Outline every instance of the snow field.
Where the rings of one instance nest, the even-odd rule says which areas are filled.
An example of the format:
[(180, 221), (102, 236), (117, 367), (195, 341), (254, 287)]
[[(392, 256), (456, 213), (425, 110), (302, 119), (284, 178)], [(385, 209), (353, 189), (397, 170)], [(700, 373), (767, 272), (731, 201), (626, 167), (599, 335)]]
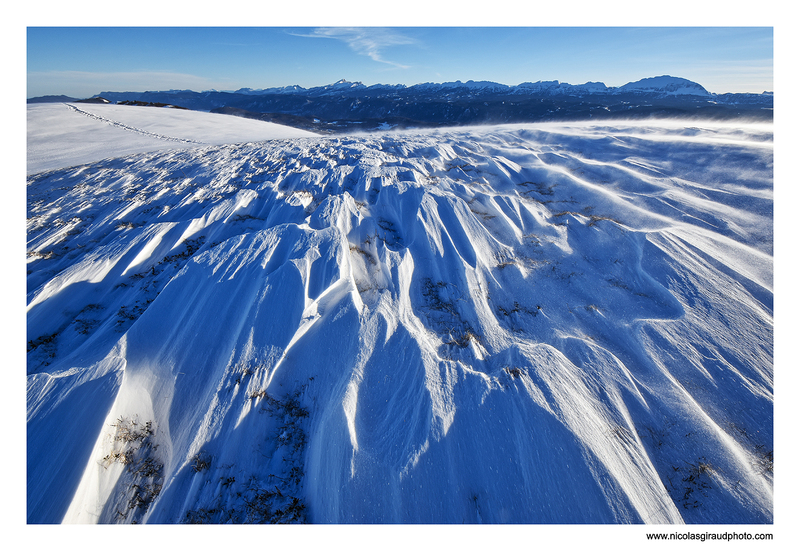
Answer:
[(772, 520), (772, 130), (760, 125), (597, 124), (538, 125), (332, 138), (309, 138), (142, 153), (31, 175), (28, 184), (28, 522), (609, 523), (764, 523)]
[(310, 132), (271, 123), (223, 115), (170, 108), (80, 103), (58, 103), (54, 104), (31, 104), (27, 106), (27, 174), (31, 174), (135, 153), (191, 147), (199, 145), (216, 145), (313, 136)]

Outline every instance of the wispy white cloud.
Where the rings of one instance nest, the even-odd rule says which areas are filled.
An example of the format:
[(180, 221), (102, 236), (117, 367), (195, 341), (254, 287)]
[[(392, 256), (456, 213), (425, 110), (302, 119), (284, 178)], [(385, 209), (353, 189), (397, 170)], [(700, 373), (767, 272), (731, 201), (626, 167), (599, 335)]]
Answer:
[(331, 28), (317, 28), (308, 34), (290, 33), (296, 36), (316, 38), (327, 38), (339, 40), (346, 43), (357, 54), (366, 56), (377, 62), (391, 65), (398, 68), (406, 69), (410, 67), (384, 58), (383, 50), (389, 47), (400, 45), (417, 44), (416, 40), (393, 29), (367, 27), (367, 28), (333, 27)]

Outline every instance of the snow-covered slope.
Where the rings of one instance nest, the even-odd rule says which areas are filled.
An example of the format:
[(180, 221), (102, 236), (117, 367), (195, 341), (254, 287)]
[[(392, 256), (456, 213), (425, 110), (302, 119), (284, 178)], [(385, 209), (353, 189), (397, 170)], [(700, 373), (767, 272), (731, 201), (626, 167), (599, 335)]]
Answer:
[(546, 125), (466, 129), (456, 132), (313, 138), (147, 152), (33, 175), (28, 180), (28, 522), (52, 522), (585, 523), (760, 523), (772, 521), (773, 316), (772, 265), (772, 126), (652, 123)]
[(59, 103), (55, 104), (28, 104), (27, 109), (27, 174), (33, 174), (47, 170), (92, 162), (138, 152), (193, 147), (199, 145), (237, 143), (310, 136), (315, 134), (301, 130), (271, 123), (221, 115), (164, 108), (78, 103)]

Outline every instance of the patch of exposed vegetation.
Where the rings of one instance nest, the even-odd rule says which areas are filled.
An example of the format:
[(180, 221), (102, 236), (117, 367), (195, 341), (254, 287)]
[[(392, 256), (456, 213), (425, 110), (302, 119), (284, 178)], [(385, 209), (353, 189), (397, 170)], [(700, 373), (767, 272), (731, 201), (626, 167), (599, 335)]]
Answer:
[[(283, 467), (280, 473), (251, 475), (245, 482), (237, 481), (237, 477), (232, 475), (221, 477), (218, 482), (221, 493), (214, 506), (189, 510), (180, 521), (187, 524), (286, 524), (307, 522), (307, 506), (300, 497), (304, 476), (304, 458), (307, 441), (304, 425), (309, 415), (308, 409), (302, 405), (299, 392), (278, 398), (263, 390), (250, 393), (248, 399), (260, 401), (259, 413), (266, 414), (277, 424), (271, 440), (275, 446), (275, 454), (282, 458)], [(201, 451), (191, 459), (191, 469), (199, 476), (210, 467), (211, 457)]]
[(127, 500), (127, 507), (124, 511), (116, 510), (116, 520), (128, 520), (133, 523), (138, 522), (161, 491), (163, 484), (163, 464), (156, 454), (158, 445), (154, 443), (155, 429), (151, 420), (141, 424), (137, 418), (121, 417), (111, 426), (115, 429), (112, 438), (112, 450), (99, 461), (105, 469), (116, 463), (124, 466), (127, 479), (122, 502)]

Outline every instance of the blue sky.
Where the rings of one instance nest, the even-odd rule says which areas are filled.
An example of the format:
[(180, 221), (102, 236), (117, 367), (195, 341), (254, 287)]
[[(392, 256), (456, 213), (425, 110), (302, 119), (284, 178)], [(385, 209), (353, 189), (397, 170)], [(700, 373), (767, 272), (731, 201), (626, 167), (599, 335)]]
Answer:
[(364, 27), (222, 27), (27, 27), (27, 97), (54, 94), (86, 97), (105, 91), (134, 91), (174, 89), (219, 90), (297, 85), (309, 88), (344, 79), (368, 84), (413, 84), (428, 82), (487, 80), (511, 85), (542, 80), (556, 80), (576, 84), (599, 80), (612, 87), (647, 77), (668, 74), (696, 81), (712, 92), (757, 92), (773, 89), (773, 30), (769, 27), (579, 27)]

